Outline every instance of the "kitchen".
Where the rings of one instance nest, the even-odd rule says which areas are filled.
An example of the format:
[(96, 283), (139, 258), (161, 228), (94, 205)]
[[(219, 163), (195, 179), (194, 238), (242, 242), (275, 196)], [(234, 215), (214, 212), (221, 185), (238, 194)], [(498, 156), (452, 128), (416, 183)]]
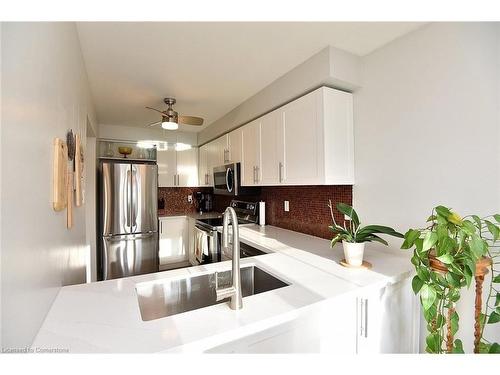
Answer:
[[(498, 176), (487, 172), (498, 167), (498, 133), (500, 93), (500, 27), (495, 22), (361, 22), (291, 23), (85, 22), (1, 23), (2, 82), (2, 274), (2, 349), (12, 353), (18, 348), (58, 348), (73, 353), (164, 353), (273, 354), (280, 353), (363, 354), (479, 351), (475, 327), (478, 286), (485, 306), (489, 303), (488, 285), (496, 278), (494, 266), (468, 287), (460, 280), (462, 295), (449, 313), (449, 327), (455, 311), (460, 315), (460, 329), (438, 347), (427, 339), (428, 288), (438, 288), (418, 263), (420, 231), (435, 206), (435, 219), (460, 226), (470, 213), (478, 213), (480, 223), (495, 236), (499, 222), (484, 216), (500, 212)], [(494, 309), (482, 337), (498, 343), (500, 334)], [(30, 236), (16, 225), (23, 211)], [(69, 155), (53, 152), (56, 138)], [(33, 174), (19, 174), (28, 161), (33, 164)], [(17, 139), (28, 131), (21, 153)], [(293, 48), (284, 43), (291, 37), (296, 43)], [(486, 350), (495, 353), (496, 344), (489, 344)], [(444, 140), (438, 147), (430, 137)], [(169, 45), (164, 51), (157, 51), (157, 45)], [(143, 59), (156, 53), (160, 59)]]

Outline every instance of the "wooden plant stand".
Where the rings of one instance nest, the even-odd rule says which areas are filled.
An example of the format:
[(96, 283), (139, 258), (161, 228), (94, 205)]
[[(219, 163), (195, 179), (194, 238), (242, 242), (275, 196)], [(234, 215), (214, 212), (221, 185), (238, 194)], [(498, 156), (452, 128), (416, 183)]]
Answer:
[[(485, 275), (489, 272), (489, 267), (492, 263), (492, 258), (484, 257), (476, 262), (475, 277), (475, 313), (474, 336), (474, 353), (479, 353), (479, 349), (481, 336), (481, 322), (482, 292), (483, 284)], [(454, 339), (451, 328), (451, 317), (455, 310), (452, 306), (448, 311), (446, 320), (447, 328), (446, 344), (448, 353), (452, 352)], [(435, 255), (431, 254), (429, 256), (429, 265), (434, 271), (446, 274), (448, 271), (446, 265), (436, 259)]]

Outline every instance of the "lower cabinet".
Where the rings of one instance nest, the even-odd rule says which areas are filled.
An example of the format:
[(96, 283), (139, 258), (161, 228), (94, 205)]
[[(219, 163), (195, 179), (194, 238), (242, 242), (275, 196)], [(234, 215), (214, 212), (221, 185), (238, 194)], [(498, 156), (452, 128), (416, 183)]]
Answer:
[(356, 354), (356, 337), (353, 333), (356, 322), (356, 307), (353, 301), (353, 296), (323, 301), (300, 310), (298, 315), (292, 312), (293, 318), (283, 323), (228, 343), (216, 347), (205, 351), (209, 353), (248, 353), (252, 354), (295, 353), (319, 353)]
[(367, 289), (357, 295), (349, 295), (321, 302), (303, 309), (291, 319), (283, 323), (207, 350), (208, 353), (322, 353), (343, 354), (418, 353), (419, 323), (420, 319), (418, 299), (412, 293), (411, 278), (380, 288)]
[(186, 216), (176, 216), (174, 217), (163, 217), (159, 219), (159, 266), (160, 270), (165, 270), (189, 265), (189, 245), (188, 224), (188, 220)]
[(370, 290), (358, 296), (356, 301), (357, 311), (357, 327), (356, 331), (357, 341), (357, 353), (419, 353), (419, 337), (420, 307), (418, 298), (412, 293), (411, 278), (407, 278), (395, 283), (388, 284), (383, 288), (378, 288)]

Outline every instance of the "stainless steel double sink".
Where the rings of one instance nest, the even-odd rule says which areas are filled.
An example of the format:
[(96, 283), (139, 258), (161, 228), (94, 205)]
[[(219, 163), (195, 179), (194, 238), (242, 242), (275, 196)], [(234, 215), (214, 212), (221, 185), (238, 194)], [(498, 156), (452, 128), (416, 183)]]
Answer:
[[(187, 278), (170, 280), (164, 282), (158, 281), (137, 284), (136, 289), (142, 321), (148, 321), (214, 305), (220, 303), (227, 302), (227, 299), (220, 301), (216, 301), (215, 282), (215, 272)], [(290, 285), (255, 266), (241, 267), (241, 277), (243, 297), (261, 293)], [(218, 283), (220, 288), (231, 284), (231, 270), (218, 273)]]

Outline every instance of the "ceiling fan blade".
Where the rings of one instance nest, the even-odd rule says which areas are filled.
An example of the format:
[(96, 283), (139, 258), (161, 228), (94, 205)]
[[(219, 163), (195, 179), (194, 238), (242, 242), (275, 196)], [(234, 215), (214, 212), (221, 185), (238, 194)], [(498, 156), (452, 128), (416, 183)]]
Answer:
[(153, 110), (160, 113), (164, 116), (165, 116), (165, 113), (157, 109), (151, 107), (147, 107), (147, 105), (145, 108)]
[(158, 125), (159, 125), (163, 122), (161, 121), (156, 121), (156, 122), (148, 124), (147, 126), (152, 127)]
[(184, 124), (191, 125), (199, 126), (203, 124), (204, 120), (203, 118), (192, 116), (179, 116), (178, 119), (179, 122)]

